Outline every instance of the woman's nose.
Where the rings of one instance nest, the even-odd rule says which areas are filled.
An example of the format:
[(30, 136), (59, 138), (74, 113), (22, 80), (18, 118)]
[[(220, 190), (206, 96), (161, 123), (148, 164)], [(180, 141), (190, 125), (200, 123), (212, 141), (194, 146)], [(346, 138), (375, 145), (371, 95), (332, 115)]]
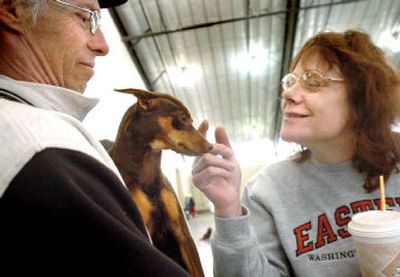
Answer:
[(304, 90), (299, 82), (297, 82), (288, 88), (283, 90), (282, 95), (282, 99), (287, 101), (294, 102), (299, 102), (302, 100), (304, 92)]

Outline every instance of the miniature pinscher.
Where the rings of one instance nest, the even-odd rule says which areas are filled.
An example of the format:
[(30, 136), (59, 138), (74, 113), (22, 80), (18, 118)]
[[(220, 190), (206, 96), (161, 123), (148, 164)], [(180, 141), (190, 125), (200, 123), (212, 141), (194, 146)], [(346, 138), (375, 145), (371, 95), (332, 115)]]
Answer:
[(171, 258), (183, 267), (193, 276), (204, 276), (198, 252), (192, 237), (181, 205), (171, 185), (162, 172), (161, 167), (162, 150), (169, 149), (185, 155), (196, 156), (210, 151), (212, 146), (206, 139), (202, 133), (193, 126), (192, 119), (189, 111), (180, 101), (168, 94), (158, 93), (135, 89), (119, 89), (115, 91), (132, 94), (137, 97), (137, 102), (127, 110), (120, 124), (116, 139), (111, 150), (111, 156), (118, 168), (135, 202), (139, 209), (154, 245), (162, 252)]

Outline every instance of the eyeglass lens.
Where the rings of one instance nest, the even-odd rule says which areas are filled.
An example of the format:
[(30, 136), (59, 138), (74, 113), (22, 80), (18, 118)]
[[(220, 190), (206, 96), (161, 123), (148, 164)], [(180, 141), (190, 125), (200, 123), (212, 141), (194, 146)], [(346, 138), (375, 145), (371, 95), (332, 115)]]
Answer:
[(96, 11), (92, 11), (92, 13), (90, 15), (90, 25), (91, 33), (94, 34), (100, 26), (100, 22), (101, 16), (99, 11), (95, 10)]
[(324, 78), (319, 72), (315, 71), (305, 71), (299, 79), (295, 74), (291, 73), (290, 73), (284, 76), (282, 80), (282, 87), (285, 91), (286, 90), (293, 86), (296, 82), (300, 81), (301, 85), (308, 90), (309, 90), (313, 92), (317, 91), (323, 86), (325, 82)]
[(66, 2), (62, 0), (54, 0), (55, 2), (65, 6), (79, 10), (84, 12), (89, 13), (89, 24), (90, 32), (94, 35), (99, 27), (100, 27), (100, 23), (101, 15), (99, 10), (92, 10), (74, 5), (70, 3)]

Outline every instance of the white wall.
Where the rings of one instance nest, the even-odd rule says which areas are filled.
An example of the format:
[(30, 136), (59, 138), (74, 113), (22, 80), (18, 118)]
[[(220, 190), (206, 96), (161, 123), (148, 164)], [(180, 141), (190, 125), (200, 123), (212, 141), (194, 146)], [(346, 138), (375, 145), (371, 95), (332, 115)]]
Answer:
[(104, 10), (102, 13), (102, 23), (101, 28), (107, 40), (110, 47), (110, 51), (108, 56), (96, 58), (95, 75), (88, 85), (85, 95), (92, 97), (100, 98), (100, 102), (88, 115), (83, 123), (94, 135), (100, 139), (107, 139), (114, 140), (121, 118), (129, 106), (136, 102), (136, 97), (120, 93), (114, 91), (115, 88), (126, 88), (130, 87), (139, 88), (146, 88), (130, 57), (128, 52), (108, 11)]

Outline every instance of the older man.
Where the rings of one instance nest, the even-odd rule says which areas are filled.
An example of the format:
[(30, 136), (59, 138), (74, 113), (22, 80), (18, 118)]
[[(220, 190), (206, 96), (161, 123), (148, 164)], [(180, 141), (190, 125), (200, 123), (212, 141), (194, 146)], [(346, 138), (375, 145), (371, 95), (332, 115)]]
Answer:
[(97, 101), (81, 95), (94, 72), (95, 57), (107, 55), (109, 49), (99, 25), (100, 9), (123, 4), (126, 0), (105, 1), (89, 0), (0, 0), (0, 223), (0, 241), (1, 261), (0, 272), (9, 270), (11, 276), (59, 276), (63, 275), (76, 276), (188, 276), (181, 268), (154, 248), (149, 240), (139, 212), (132, 201), (114, 164), (98, 141), (81, 126), (81, 121)]

